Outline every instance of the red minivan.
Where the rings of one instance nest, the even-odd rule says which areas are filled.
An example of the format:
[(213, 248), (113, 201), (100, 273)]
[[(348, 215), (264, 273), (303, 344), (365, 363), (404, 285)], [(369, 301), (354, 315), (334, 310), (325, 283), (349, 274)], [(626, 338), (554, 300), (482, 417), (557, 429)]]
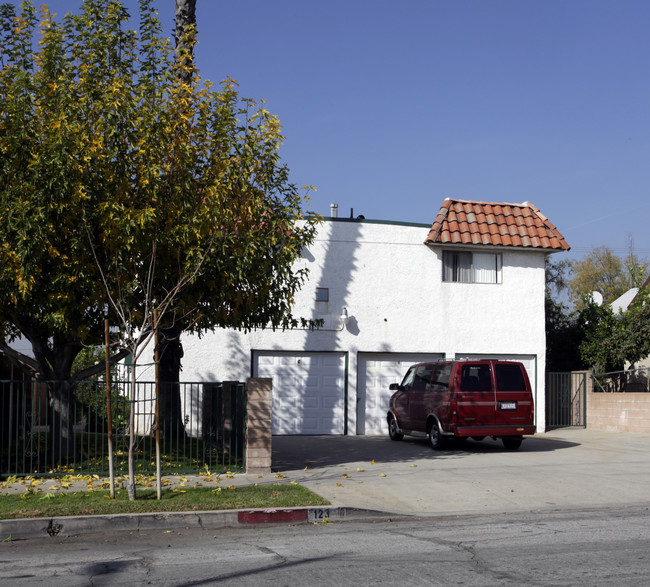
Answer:
[(518, 362), (487, 359), (483, 360), (456, 360), (417, 364), (410, 367), (401, 384), (391, 384), (389, 389), (396, 392), (391, 397), (387, 414), (389, 435), (392, 440), (401, 440), (405, 434), (418, 436), (426, 435), (432, 448), (436, 450), (441, 448), (446, 440), (452, 438), (464, 439), (468, 437), (478, 440), (488, 437), (501, 438), (506, 449), (515, 450), (519, 448), (525, 435), (535, 434), (534, 405), (530, 383), (524, 366)]

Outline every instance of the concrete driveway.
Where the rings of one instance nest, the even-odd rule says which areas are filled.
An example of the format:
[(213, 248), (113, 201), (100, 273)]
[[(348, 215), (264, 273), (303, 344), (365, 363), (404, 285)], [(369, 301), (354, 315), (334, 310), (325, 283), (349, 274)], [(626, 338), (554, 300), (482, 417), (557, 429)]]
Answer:
[(464, 445), (437, 452), (430, 449), (425, 440), (407, 439), (395, 443), (384, 437), (343, 436), (289, 436), (273, 438), (273, 469), (276, 476), (283, 476), (306, 486), (340, 507), (364, 508), (404, 514), (436, 514), (522, 511), (565, 508), (587, 508), (650, 503), (650, 435), (574, 429), (561, 429), (527, 438), (517, 452), (506, 451), (500, 442), (489, 439), (479, 442), (468, 440)]

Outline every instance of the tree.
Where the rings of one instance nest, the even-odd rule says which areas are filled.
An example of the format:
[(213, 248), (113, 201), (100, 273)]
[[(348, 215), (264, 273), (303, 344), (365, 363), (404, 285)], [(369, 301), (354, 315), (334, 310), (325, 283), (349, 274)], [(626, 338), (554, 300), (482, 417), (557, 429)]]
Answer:
[(598, 374), (623, 370), (626, 362), (633, 364), (650, 355), (650, 295), (644, 287), (637, 295), (626, 310), (616, 316), (610, 306), (599, 306), (589, 300), (585, 300), (584, 308), (580, 314), (580, 320), (586, 333), (580, 348), (583, 359)]
[[(608, 247), (595, 248), (584, 260), (571, 262), (563, 261), (555, 263), (547, 259), (546, 272), (546, 308), (547, 370), (564, 371), (580, 368), (591, 368), (597, 373), (602, 373), (622, 370), (626, 361), (633, 363), (650, 354), (650, 342), (643, 337), (650, 326), (650, 322), (646, 323), (648, 308), (642, 301), (648, 294), (643, 290), (626, 311), (616, 316), (609, 304), (631, 288), (640, 286), (648, 265), (639, 260), (631, 251), (625, 259), (618, 258)], [(558, 300), (567, 288), (575, 305), (573, 311)], [(595, 291), (601, 292), (604, 299), (602, 303), (596, 303), (591, 294)], [(566, 279), (566, 273), (571, 268), (574, 272), (572, 278)]]
[(580, 345), (580, 352), (584, 362), (591, 368), (596, 375), (601, 375), (607, 372), (622, 370), (624, 360), (617, 342), (619, 331), (619, 319), (614, 313), (609, 305), (597, 304), (592, 300), (585, 297), (582, 310), (580, 311), (578, 321), (584, 333), (584, 338)]
[[(60, 29), (48, 26), (48, 14), (44, 12), (42, 41), (38, 54), (32, 48), (36, 17), (33, 5), (25, 3), (19, 16), (11, 5), (0, 6), (0, 44), (2, 48), (0, 82), (0, 218), (2, 225), (0, 248), (0, 347), (10, 359), (23, 365), (50, 382), (50, 401), (55, 411), (52, 458), (64, 459), (74, 455), (71, 396), (74, 382), (86, 376), (87, 370), (71, 376), (72, 363), (85, 344), (101, 341), (104, 299), (97, 273), (94, 269), (83, 225), (83, 204), (87, 196), (82, 178), (88, 138), (77, 122), (78, 106), (65, 81), (72, 73), (58, 57), (63, 43)], [(11, 348), (10, 342), (21, 334), (31, 343), (34, 357), (20, 355)]]
[(650, 294), (646, 288), (642, 288), (630, 304), (628, 308), (622, 315), (619, 325), (619, 339), (620, 353), (624, 361), (633, 365), (644, 359), (650, 355)]
[[(244, 328), (296, 326), (300, 321), (291, 315), (291, 302), (307, 273), (294, 270), (293, 263), (313, 237), (316, 217), (302, 211), (303, 195), (288, 179), (288, 169), (280, 162), (278, 150), (282, 140), (278, 119), (252, 101), (240, 99), (233, 81), (226, 81), (218, 91), (201, 80), (191, 61), (175, 60), (168, 40), (162, 37), (151, 0), (141, 0), (139, 32), (127, 30), (128, 12), (116, 0), (85, 0), (79, 15), (66, 15), (60, 25), (43, 9), (38, 50), (32, 48), (37, 22), (32, 2), (24, 3), (20, 14), (6, 4), (0, 8), (2, 67), (0, 74), (0, 217), (4, 229), (0, 243), (0, 324), (3, 336), (0, 345), (15, 360), (22, 360), (45, 378), (65, 382), (49, 390), (65, 436), (71, 438), (71, 423), (66, 418), (72, 399), (71, 364), (83, 346), (101, 342), (104, 306), (110, 303), (111, 321), (120, 323), (122, 356), (144, 344), (154, 329), (153, 309), (157, 307), (166, 328), (180, 327), (199, 333), (217, 326)], [(33, 344), (35, 358), (19, 357), (7, 344), (20, 333)], [(71, 440), (65, 455), (73, 454)]]
[(566, 273), (569, 268), (569, 262), (565, 260), (554, 262), (549, 255), (546, 260), (545, 318), (546, 330), (546, 370), (552, 372), (560, 372), (569, 371), (581, 368), (582, 362), (579, 347), (583, 334), (575, 316), (563, 302), (559, 301), (564, 294), (567, 287)]
[(603, 295), (603, 304), (609, 304), (632, 288), (640, 286), (648, 271), (648, 263), (638, 259), (631, 249), (626, 258), (620, 258), (608, 247), (603, 246), (593, 249), (584, 259), (577, 261), (572, 261), (570, 265), (573, 275), (568, 283), (570, 291), (570, 299), (578, 309), (582, 307), (582, 301), (583, 297), (597, 291)]

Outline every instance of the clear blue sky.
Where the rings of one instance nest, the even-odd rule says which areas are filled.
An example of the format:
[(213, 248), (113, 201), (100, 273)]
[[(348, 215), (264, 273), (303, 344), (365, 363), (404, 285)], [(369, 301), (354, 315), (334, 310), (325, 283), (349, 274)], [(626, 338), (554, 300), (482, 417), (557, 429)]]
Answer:
[[(650, 259), (650, 33), (650, 2), (646, 0), (197, 0), (199, 43), (196, 53), (202, 76), (216, 82), (228, 76), (238, 79), (242, 96), (266, 99), (268, 109), (280, 117), (286, 138), (281, 155), (291, 170), (293, 183), (317, 185), (311, 209), (328, 216), (330, 202), (338, 203), (340, 216), (362, 214), (371, 219), (432, 223), (444, 197), (490, 201), (534, 203), (560, 229), (573, 249), (569, 257), (582, 257), (591, 247), (605, 245), (625, 256), (631, 235), (636, 253)], [(156, 1), (165, 32), (172, 33), (174, 0)], [(50, 8), (61, 13), (79, 8), (82, 0), (50, 0)], [(127, 0), (126, 5), (137, 14), (137, 0)]]

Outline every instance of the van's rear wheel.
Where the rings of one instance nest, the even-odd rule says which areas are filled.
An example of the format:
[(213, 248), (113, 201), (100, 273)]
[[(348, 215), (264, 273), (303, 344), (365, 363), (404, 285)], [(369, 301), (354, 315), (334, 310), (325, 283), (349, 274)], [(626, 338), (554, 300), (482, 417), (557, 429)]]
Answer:
[(395, 418), (391, 415), (388, 422), (389, 434), (390, 439), (394, 441), (399, 441), (403, 439), (403, 434), (399, 432), (399, 430)]
[(523, 439), (522, 437), (503, 437), (502, 440), (504, 447), (508, 450), (517, 450), (521, 446)]
[(434, 450), (439, 450), (443, 448), (444, 444), (444, 437), (441, 432), (436, 422), (432, 421), (429, 425), (429, 429), (427, 434), (430, 447)]

